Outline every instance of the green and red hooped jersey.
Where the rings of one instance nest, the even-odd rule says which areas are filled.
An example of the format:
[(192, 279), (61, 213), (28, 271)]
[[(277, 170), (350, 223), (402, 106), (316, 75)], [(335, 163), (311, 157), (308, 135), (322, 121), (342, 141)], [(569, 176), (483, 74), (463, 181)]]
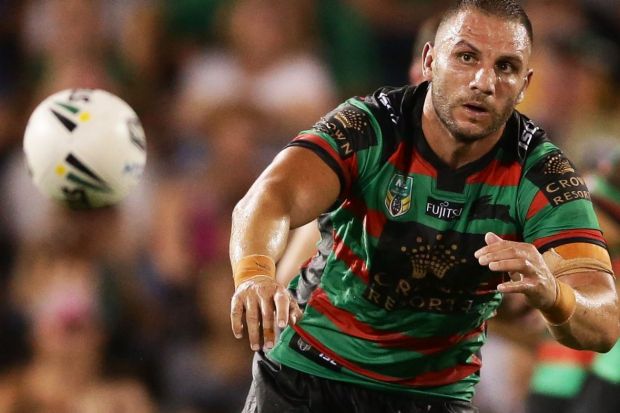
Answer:
[(290, 289), (305, 308), (303, 319), (294, 327), (286, 328), (269, 356), (283, 364), (314, 375), (380, 389), (411, 393), (426, 397), (440, 397), (470, 400), (481, 368), (480, 348), (486, 339), (486, 320), (494, 315), (502, 297), (495, 287), (508, 277), (479, 265), (473, 252), (485, 245), (484, 236), (490, 230), (505, 239), (531, 242), (542, 251), (569, 242), (588, 242), (605, 246), (584, 181), (567, 158), (546, 137), (544, 131), (515, 110), (496, 146), (482, 158), (455, 170), (448, 168), (429, 147), (421, 130), (422, 107), (429, 84), (416, 87), (383, 88), (364, 98), (351, 98), (321, 119), (312, 129), (300, 133), (289, 145), (311, 149), (332, 168), (341, 181), (339, 202), (319, 218), (322, 236), (317, 254), (291, 283)]

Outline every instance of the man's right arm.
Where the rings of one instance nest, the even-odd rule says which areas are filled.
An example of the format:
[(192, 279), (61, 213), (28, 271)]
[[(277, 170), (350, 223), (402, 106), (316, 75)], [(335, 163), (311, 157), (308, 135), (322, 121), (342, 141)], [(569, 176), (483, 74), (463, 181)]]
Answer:
[(301, 315), (299, 308), (283, 286), (275, 281), (275, 264), (285, 249), (289, 229), (298, 227), (314, 219), (335, 203), (341, 190), (338, 175), (313, 151), (300, 147), (288, 147), (280, 153), (261, 175), (234, 209), (230, 245), (230, 257), (234, 275), (236, 289), (231, 302), (231, 321), (233, 332), (237, 338), (242, 337), (244, 320), (251, 348), (258, 351), (262, 339), (264, 348), (272, 347), (274, 338), (274, 312), (279, 326), (285, 326), (290, 320), (294, 323)]

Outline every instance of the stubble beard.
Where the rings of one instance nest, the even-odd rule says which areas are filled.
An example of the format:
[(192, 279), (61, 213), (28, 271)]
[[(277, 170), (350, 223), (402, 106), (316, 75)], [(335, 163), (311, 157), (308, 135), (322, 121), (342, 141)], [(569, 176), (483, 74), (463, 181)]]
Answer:
[(487, 127), (476, 132), (472, 132), (460, 127), (452, 115), (453, 110), (460, 106), (464, 100), (458, 98), (455, 102), (450, 102), (441, 89), (435, 83), (431, 90), (431, 96), (434, 109), (438, 118), (445, 128), (447, 129), (457, 142), (468, 143), (472, 143), (488, 136), (499, 130), (505, 124), (512, 113), (514, 105), (509, 105), (503, 108), (499, 114), (495, 111), (491, 112), (491, 121)]

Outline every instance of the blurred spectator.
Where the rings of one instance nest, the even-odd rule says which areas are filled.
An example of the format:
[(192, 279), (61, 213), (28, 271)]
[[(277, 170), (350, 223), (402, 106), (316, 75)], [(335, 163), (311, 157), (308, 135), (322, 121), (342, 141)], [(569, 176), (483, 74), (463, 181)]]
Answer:
[[(21, 261), (15, 275), (13, 299), (19, 304), (29, 323), (29, 341), (32, 354), (27, 364), (15, 371), (11, 377), (14, 386), (12, 407), (7, 412), (45, 412), (64, 413), (92, 411), (103, 412), (123, 411), (133, 406), (132, 411), (143, 413), (155, 412), (145, 387), (131, 377), (109, 376), (105, 374), (114, 371), (106, 362), (104, 347), (109, 339), (109, 327), (102, 295), (103, 280), (96, 265), (81, 252), (65, 250), (47, 246), (27, 251), (27, 258)], [(108, 396), (105, 404), (96, 409), (90, 408), (94, 394), (104, 394)], [(122, 409), (116, 410), (110, 408), (116, 405)]]
[(159, 31), (157, 2), (149, 0), (132, 0), (121, 2), (104, 2), (100, 0), (35, 0), (28, 3), (25, 13), (23, 37), (23, 45), (32, 70), (33, 77), (41, 81), (35, 102), (61, 89), (79, 87), (102, 88), (115, 93), (128, 92), (122, 88), (132, 86), (135, 91), (146, 92), (135, 85), (141, 82), (143, 90), (149, 82), (151, 90), (156, 84), (158, 67), (156, 56)]
[(200, 150), (184, 150), (185, 156), (178, 162), (183, 165), (182, 174), (172, 174), (160, 179), (154, 202), (155, 208), (149, 248), (145, 252), (140, 271), (159, 292), (158, 297), (165, 305), (166, 339), (160, 349), (162, 362), (163, 398), (171, 409), (196, 408), (211, 412), (238, 411), (244, 391), (226, 392), (226, 388), (244, 389), (249, 384), (248, 369), (250, 354), (229, 334), (228, 319), (223, 312), (228, 305), (222, 292), (233, 287), (229, 282), (230, 271), (227, 254), (230, 225), (230, 212), (234, 204), (266, 163), (268, 158), (256, 137), (256, 132), (269, 130), (262, 112), (243, 102), (215, 108), (212, 116), (199, 123), (201, 135), (209, 138), (196, 144)]
[(119, 93), (120, 88), (117, 80), (108, 72), (106, 59), (110, 49), (110, 44), (104, 29), (101, 10), (101, 3), (97, 0), (52, 0), (46, 1), (36, 0), (29, 3), (25, 15), (24, 46), (31, 64), (39, 66), (32, 68), (39, 72), (33, 75), (40, 80), (34, 101), (37, 102), (57, 91), (67, 88), (78, 87), (106, 89), (114, 93)]
[(549, 0), (528, 3), (528, 12), (536, 29), (536, 41), (532, 61), (535, 72), (532, 84), (520, 109), (530, 117), (541, 124), (568, 155), (578, 163), (594, 141), (602, 136), (619, 136), (620, 126), (616, 115), (618, 100), (615, 92), (612, 74), (614, 60), (617, 55), (610, 43), (592, 31), (587, 16), (582, 13), (577, 0), (566, 1)]
[(449, 2), (445, 0), (435, 1), (416, 0), (412, 1), (389, 0), (385, 1), (375, 0), (316, 0), (318, 20), (324, 53), (328, 60), (330, 67), (338, 86), (339, 97), (343, 98), (364, 93), (367, 89), (382, 85), (401, 85), (407, 82), (407, 70), (412, 59), (419, 56), (410, 56), (411, 45), (424, 21), (444, 9)]
[(379, 58), (381, 71), (381, 78), (386, 85), (401, 85), (407, 82), (406, 74), (412, 57), (406, 52), (411, 50), (412, 39), (416, 39), (419, 30), (424, 22), (430, 17), (438, 14), (451, 3), (447, 0), (415, 0), (411, 1), (393, 0), (348, 0), (349, 3), (363, 14), (371, 28), (378, 45)]
[(243, 104), (222, 106), (214, 110), (215, 116), (209, 121), (203, 121), (200, 126), (203, 135), (210, 137), (200, 144), (200, 151), (190, 150), (188, 156), (179, 161), (185, 165), (182, 175), (172, 175), (160, 181), (156, 196), (151, 241), (152, 260), (167, 283), (180, 285), (193, 280), (202, 266), (227, 255), (230, 215), (233, 205), (257, 175), (259, 170), (266, 165), (268, 158), (256, 137), (257, 131), (266, 131), (265, 120), (256, 108)]
[(174, 50), (169, 51), (173, 54), (173, 59), (184, 61), (185, 57), (190, 56), (206, 46), (214, 42), (218, 36), (217, 29), (221, 26), (218, 22), (220, 17), (219, 12), (220, 8), (226, 3), (224, 0), (177, 0), (162, 2), (167, 40)]
[(211, 48), (189, 60), (181, 69), (179, 81), (179, 101), (177, 108), (180, 129), (195, 131), (204, 118), (210, 119), (215, 109), (243, 100), (245, 104), (254, 106), (273, 118), (277, 133), (271, 134), (263, 130), (256, 130), (255, 137), (264, 145), (275, 145), (274, 152), (289, 139), (292, 134), (313, 124), (333, 102), (334, 92), (329, 73), (314, 51), (315, 44), (306, 29), (312, 26), (312, 16), (305, 15), (305, 1), (266, 0), (239, 0), (230, 4), (222, 20), (225, 40), (221, 48)]
[(207, 323), (207, 331), (201, 340), (178, 342), (176, 347), (172, 347), (163, 354), (164, 364), (164, 391), (168, 405), (175, 413), (180, 409), (196, 409), (190, 412), (228, 413), (240, 411), (245, 400), (245, 394), (250, 384), (251, 376), (248, 367), (251, 363), (252, 354), (247, 351), (246, 347), (230, 334), (229, 319), (222, 314), (229, 304), (226, 294), (232, 294), (233, 286), (229, 283), (230, 264), (224, 257), (221, 261), (212, 263), (204, 268), (198, 288), (202, 313)]
[[(611, 58), (614, 69), (614, 81), (616, 88), (620, 82), (620, 8), (615, 0), (581, 0), (582, 10), (591, 22), (590, 27), (593, 31), (604, 38), (611, 43), (614, 50), (607, 54), (607, 58)], [(601, 55), (601, 50), (594, 53)]]

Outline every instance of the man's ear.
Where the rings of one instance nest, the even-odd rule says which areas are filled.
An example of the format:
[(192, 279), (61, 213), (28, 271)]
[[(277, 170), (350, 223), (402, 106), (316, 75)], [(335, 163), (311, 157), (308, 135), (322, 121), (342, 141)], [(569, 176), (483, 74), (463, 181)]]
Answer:
[(429, 42), (427, 42), (424, 47), (422, 55), (423, 64), (422, 69), (422, 73), (424, 80), (428, 80), (428, 81), (432, 80), (432, 65), (434, 61), (434, 49), (433, 45)]
[(525, 93), (528, 88), (531, 81), (533, 75), (533, 71), (532, 69), (528, 69), (528, 73), (526, 75), (524, 84), (517, 98), (516, 104), (518, 104), (522, 102), (525, 96)]

